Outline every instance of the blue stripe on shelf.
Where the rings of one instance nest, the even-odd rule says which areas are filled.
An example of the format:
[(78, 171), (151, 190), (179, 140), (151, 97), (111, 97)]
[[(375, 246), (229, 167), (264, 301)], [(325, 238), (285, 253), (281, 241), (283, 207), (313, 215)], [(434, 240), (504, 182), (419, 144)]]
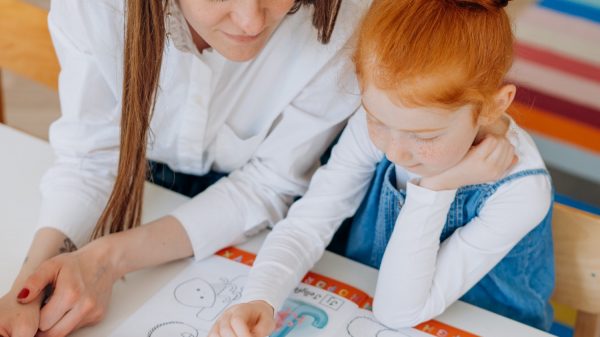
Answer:
[(600, 23), (600, 9), (580, 2), (575, 2), (567, 0), (542, 0), (539, 4), (540, 6), (557, 11), (589, 20)]
[(583, 202), (578, 201), (567, 196), (562, 194), (557, 193), (555, 196), (555, 201), (565, 205), (579, 209), (596, 215), (600, 215), (600, 208), (597, 207)]

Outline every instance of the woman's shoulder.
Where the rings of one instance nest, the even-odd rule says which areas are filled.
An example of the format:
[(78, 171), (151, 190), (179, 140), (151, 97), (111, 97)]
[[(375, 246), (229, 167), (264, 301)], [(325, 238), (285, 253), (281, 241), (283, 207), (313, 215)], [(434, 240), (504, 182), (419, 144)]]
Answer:
[(60, 30), (62, 34), (67, 35), (71, 42), (81, 49), (110, 50), (114, 51), (115, 47), (123, 43), (124, 23), (124, 8), (125, 0), (97, 0), (91, 1), (69, 0), (53, 0), (51, 4), (49, 15), (49, 23), (50, 29)]

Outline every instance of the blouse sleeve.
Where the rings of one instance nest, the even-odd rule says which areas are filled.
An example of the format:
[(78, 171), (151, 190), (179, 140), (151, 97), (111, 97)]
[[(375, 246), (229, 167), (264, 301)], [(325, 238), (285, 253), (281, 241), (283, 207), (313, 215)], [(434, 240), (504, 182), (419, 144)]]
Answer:
[(268, 226), (272, 226), (283, 218), (294, 198), (305, 193), (310, 178), (319, 165), (319, 158), (339, 132), (346, 120), (359, 106), (355, 76), (343, 76), (348, 66), (348, 54), (342, 50), (325, 65), (316, 76), (285, 109), (274, 123), (268, 135), (248, 163), (219, 181), (172, 213), (184, 226), (192, 243), (195, 257), (201, 259), (229, 245), (238, 243), (248, 236)]
[(352, 216), (358, 207), (367, 190), (377, 162), (382, 158), (382, 154), (374, 148), (368, 137), (364, 111), (360, 111), (352, 118), (333, 151), (330, 161), (316, 172), (306, 195), (292, 206), (286, 219), (277, 224), (264, 243), (251, 270), (248, 282), (245, 287), (242, 301), (265, 300), (277, 309), (305, 274), (321, 256), (334, 233), (345, 218)]
[(118, 159), (120, 106), (115, 83), (119, 83), (115, 75), (119, 72), (115, 65), (121, 64), (114, 59), (119, 53), (118, 43), (123, 34), (119, 30), (123, 23), (115, 19), (123, 16), (118, 10), (100, 2), (88, 6), (93, 8), (93, 19), (89, 10), (85, 10), (79, 1), (55, 0), (52, 4), (48, 19), (49, 29), (61, 67), (59, 79), (59, 93), (62, 115), (50, 128), (49, 139), (56, 158), (54, 164), (44, 175), (41, 182), (42, 199), (38, 227), (49, 227), (58, 229), (66, 235), (78, 246), (86, 243), (96, 222), (105, 206), (114, 182)]
[(552, 188), (548, 177), (543, 175), (532, 175), (504, 184), (488, 199), (478, 215), (440, 244), (439, 238), (456, 190), (435, 192), (409, 183), (405, 203), (400, 213), (382, 261), (374, 301), (374, 315), (384, 324), (392, 328), (410, 327), (439, 315), (477, 283), (529, 232), (543, 220), (550, 208)]

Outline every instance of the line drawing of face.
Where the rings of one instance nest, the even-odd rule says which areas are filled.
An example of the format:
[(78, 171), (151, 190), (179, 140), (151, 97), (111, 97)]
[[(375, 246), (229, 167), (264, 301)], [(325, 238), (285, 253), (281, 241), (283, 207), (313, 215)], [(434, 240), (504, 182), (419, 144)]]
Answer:
[(239, 276), (232, 279), (222, 278), (216, 283), (211, 283), (201, 278), (192, 278), (178, 285), (174, 291), (175, 300), (185, 306), (199, 309), (197, 316), (200, 320), (213, 321), (232, 303), (240, 298), (247, 276)]
[(210, 307), (214, 305), (216, 298), (216, 293), (214, 287), (206, 281), (200, 278), (194, 278), (180, 284), (175, 288), (174, 295), (175, 299), (180, 303), (186, 306), (197, 308), (201, 308)]
[(390, 329), (381, 324), (374, 319), (369, 317), (361, 316), (353, 319), (348, 323), (347, 328), (348, 335), (352, 337), (410, 337), (405, 334), (395, 330)]
[(182, 322), (173, 321), (169, 322), (161, 323), (154, 327), (148, 332), (147, 337), (199, 337), (199, 331), (194, 327), (188, 324)]
[(241, 297), (242, 291), (247, 278), (246, 276), (239, 276), (230, 280), (225, 278), (221, 279), (219, 284), (213, 285), (213, 289), (215, 290), (215, 300), (212, 306), (201, 308), (197, 315), (200, 320), (213, 321), (232, 303)]

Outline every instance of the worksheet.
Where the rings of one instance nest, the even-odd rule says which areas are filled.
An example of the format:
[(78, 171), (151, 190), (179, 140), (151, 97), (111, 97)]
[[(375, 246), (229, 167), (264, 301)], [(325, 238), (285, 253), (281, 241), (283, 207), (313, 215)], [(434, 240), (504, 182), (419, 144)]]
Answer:
[[(205, 337), (216, 320), (225, 309), (239, 301), (250, 267), (246, 265), (221, 256), (214, 256), (205, 260), (193, 263), (179, 274), (112, 333), (110, 337)], [(430, 335), (415, 329), (391, 330), (377, 322), (370, 311), (360, 308), (356, 303), (333, 292), (308, 284), (303, 283), (297, 286), (277, 315), (277, 327), (270, 337), (324, 337), (328, 336), (367, 337), (432, 337)]]

